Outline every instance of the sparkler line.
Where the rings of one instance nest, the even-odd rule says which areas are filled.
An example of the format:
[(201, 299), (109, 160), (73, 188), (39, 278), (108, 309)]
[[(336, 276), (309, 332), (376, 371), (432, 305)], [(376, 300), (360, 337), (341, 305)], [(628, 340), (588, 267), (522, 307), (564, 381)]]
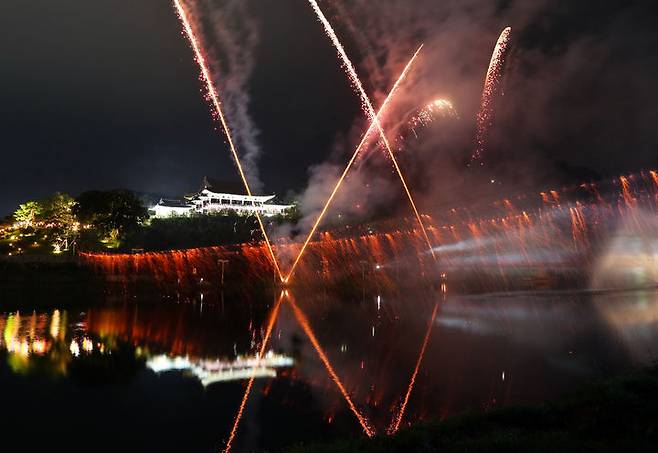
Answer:
[(331, 25), (318, 5), (317, 0), (309, 0), (310, 5), (323, 25), (326, 33), (332, 42), (339, 55), (351, 81), (360, 96), (362, 107), (368, 117), (375, 125), (382, 141), (392, 161), (400, 179), (408, 199), (416, 217), (433, 258), (436, 259), (435, 253), (423, 222), (404, 177), (399, 166), (379, 120), (352, 63), (346, 53), (341, 43)]
[(284, 292), (283, 291), (273, 309), (269, 319), (265, 335), (259, 350), (257, 362), (254, 365), (251, 376), (246, 387), (232, 428), (223, 453), (228, 453), (230, 450), (237, 431), (238, 426), (240, 421), (254, 382), (257, 369), (264, 354), (272, 331), (279, 313), (284, 296)]
[(476, 160), (480, 160), (485, 147), (486, 136), (487, 130), (490, 125), (493, 112), (494, 95), (501, 77), (502, 66), (504, 63), (511, 33), (511, 27), (506, 27), (501, 33), (494, 48), (485, 78), (481, 99), (480, 109), (477, 115), (476, 146), (475, 150), (470, 158), (469, 165)]
[[(366, 143), (375, 126), (374, 122), (371, 121), (369, 127), (358, 145), (340, 177), (337, 181), (330, 195), (305, 240), (303, 245), (294, 262), (289, 272), (283, 281), (287, 283), (294, 273), (295, 269), (321, 222), (342, 183), (352, 166), (357, 157)], [(377, 116), (382, 116), (393, 96), (411, 68), (416, 58), (423, 47), (422, 43), (408, 62), (381, 106)]]
[[(219, 119), (246, 191), (249, 196), (253, 196), (245, 174), (234, 143), (230, 129), (222, 109), (218, 91), (213, 82), (208, 64), (190, 21), (188, 13), (181, 0), (173, 0), (177, 13), (182, 24), (186, 36), (194, 52), (196, 61), (200, 68), (201, 73), (201, 77), (206, 86), (206, 89), (216, 113)], [(256, 209), (255, 213), (273, 264), (280, 279), (283, 281), (283, 276), (278, 263), (261, 217)]]

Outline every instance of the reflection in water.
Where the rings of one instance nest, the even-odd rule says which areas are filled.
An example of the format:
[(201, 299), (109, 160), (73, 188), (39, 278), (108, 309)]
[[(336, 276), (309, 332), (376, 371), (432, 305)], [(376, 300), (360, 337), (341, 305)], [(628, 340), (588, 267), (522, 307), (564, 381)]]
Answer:
[[(95, 358), (106, 368), (115, 364), (109, 360), (128, 354), (133, 362), (143, 360), (147, 366), (129, 379), (140, 381), (157, 373), (157, 380), (150, 383), (153, 400), (164, 400), (186, 382), (210, 384), (196, 406), (218, 394), (225, 403), (211, 408), (216, 424), (207, 427), (212, 438), (228, 449), (233, 445), (237, 451), (279, 446), (299, 439), (300, 431), (291, 424), (303, 421), (310, 439), (332, 436), (391, 432), (422, 419), (441, 417), (470, 408), (484, 410), (504, 404), (547, 400), (587, 379), (607, 375), (657, 359), (658, 347), (658, 293), (650, 291), (587, 293), (556, 292), (466, 296), (451, 296), (443, 291), (416, 290), (413, 294), (377, 293), (353, 297), (322, 292), (295, 295), (285, 290), (277, 302), (258, 300), (222, 305), (219, 301), (207, 300), (205, 304), (112, 302), (82, 311), (69, 309), (27, 314), (15, 312), (0, 314), (0, 349), (6, 357), (7, 370), (19, 375), (36, 373), (70, 378), (78, 363)], [(271, 414), (284, 414), (290, 418), (284, 423)], [(242, 380), (244, 384), (236, 387), (234, 380)], [(171, 380), (178, 374), (184, 381)]]
[(157, 373), (174, 370), (185, 370), (190, 372), (199, 379), (204, 386), (219, 382), (249, 379), (252, 375), (256, 378), (277, 377), (276, 368), (292, 367), (295, 362), (292, 358), (269, 351), (264, 357), (247, 357), (239, 356), (236, 360), (230, 361), (199, 359), (190, 359), (186, 357), (161, 355), (155, 356), (146, 361), (146, 366)]
[(4, 349), (8, 354), (8, 362), (13, 372), (26, 373), (38, 368), (43, 368), (54, 374), (66, 374), (69, 365), (73, 359), (83, 354), (90, 354), (96, 350), (101, 354), (105, 353), (105, 345), (100, 342), (95, 344), (86, 334), (83, 323), (71, 326), (67, 324), (67, 311), (54, 310), (51, 314), (40, 314), (22, 315), (18, 312), (4, 314), (0, 314), (0, 329), (3, 333), (0, 343), (0, 349)]

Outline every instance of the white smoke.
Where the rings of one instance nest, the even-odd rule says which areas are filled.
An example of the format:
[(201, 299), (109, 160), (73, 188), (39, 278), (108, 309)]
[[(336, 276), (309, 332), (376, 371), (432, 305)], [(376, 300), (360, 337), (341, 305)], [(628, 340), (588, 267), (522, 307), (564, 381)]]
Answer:
[(258, 165), (261, 152), (259, 141), (260, 131), (253, 121), (249, 110), (251, 99), (249, 91), (249, 83), (255, 67), (255, 51), (259, 41), (258, 22), (249, 10), (248, 2), (241, 0), (199, 0), (195, 2), (188, 2), (197, 28), (203, 31), (203, 44), (209, 58), (213, 74), (213, 81), (218, 89), (224, 113), (227, 119), (238, 154), (253, 193), (261, 193), (263, 188)]

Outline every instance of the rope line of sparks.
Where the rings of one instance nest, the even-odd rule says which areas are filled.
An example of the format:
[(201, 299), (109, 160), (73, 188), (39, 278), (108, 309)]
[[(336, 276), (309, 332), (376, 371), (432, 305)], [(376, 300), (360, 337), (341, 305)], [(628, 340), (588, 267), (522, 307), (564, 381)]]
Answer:
[[(299, 262), (322, 220), (344, 180), (351, 168), (357, 157), (366, 143), (368, 138), (375, 128), (375, 123), (371, 120), (370, 125), (347, 164), (343, 172), (337, 181), (331, 193), (306, 238), (290, 270), (284, 280), (287, 283), (292, 276)], [(406, 77), (423, 46), (422, 43), (409, 61), (398, 78), (381, 106), (377, 116), (382, 117), (390, 101), (393, 97), (399, 86)]]
[[(227, 141), (246, 191), (249, 196), (253, 195), (243, 169), (230, 129), (222, 109), (218, 91), (212, 80), (210, 69), (190, 21), (189, 14), (180, 0), (174, 0), (174, 4), (179, 18), (183, 26), (184, 32), (194, 52), (196, 61), (200, 68), (202, 81), (205, 83), (208, 95), (223, 129)], [(255, 209), (255, 213), (274, 267), (281, 281), (283, 281), (283, 276), (271, 244), (262, 219), (259, 213)]]
[(416, 217), (432, 256), (436, 259), (432, 244), (421, 217), (405, 179), (392, 150), (389, 142), (369, 98), (366, 93), (353, 65), (331, 25), (318, 5), (317, 0), (308, 0), (311, 6), (319, 20), (323, 25), (325, 32), (330, 39), (338, 54), (354, 88), (357, 90), (361, 100), (362, 108), (370, 120), (374, 123), (402, 184), (407, 197)]

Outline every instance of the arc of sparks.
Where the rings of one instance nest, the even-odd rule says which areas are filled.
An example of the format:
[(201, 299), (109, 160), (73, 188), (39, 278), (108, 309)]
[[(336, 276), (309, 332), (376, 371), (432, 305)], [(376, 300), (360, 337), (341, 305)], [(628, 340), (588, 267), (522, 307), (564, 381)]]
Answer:
[[(202, 80), (205, 84), (208, 95), (213, 107), (220, 122), (226, 138), (235, 163), (246, 191), (249, 196), (253, 196), (245, 174), (235, 145), (233, 141), (232, 134), (222, 109), (221, 102), (218, 90), (212, 80), (210, 69), (200, 44), (191, 23), (189, 14), (181, 0), (173, 0), (178, 16), (183, 26), (184, 32), (194, 52), (196, 61), (199, 66)], [(283, 276), (260, 214), (255, 211), (259, 226), (261, 230), (273, 264), (281, 281), (283, 281)]]
[(261, 344), (258, 354), (258, 359), (253, 368), (250, 378), (246, 387), (228, 439), (224, 451), (226, 453), (230, 451), (236, 434), (239, 423), (241, 419), (249, 396), (253, 386), (257, 369), (264, 354), (274, 326), (278, 317), (281, 305), (284, 298), (284, 292), (282, 292), (270, 315), (265, 335)]
[(359, 94), (361, 100), (362, 108), (371, 122), (373, 122), (388, 153), (401, 182), (408, 199), (419, 224), (432, 256), (436, 259), (432, 244), (414, 200), (387, 138), (370, 100), (366, 93), (353, 65), (331, 25), (320, 8), (316, 0), (308, 0), (317, 17), (323, 25), (325, 32), (330, 39), (338, 54), (353, 86)]
[(397, 432), (403, 418), (411, 394), (426, 350), (432, 330), (438, 311), (439, 304), (437, 300), (435, 304), (431, 317), (419, 354), (415, 367), (410, 380), (409, 385), (402, 404), (392, 426), (388, 431), (388, 434), (393, 434)]
[(483, 92), (482, 92), (480, 109), (477, 115), (476, 147), (470, 159), (471, 163), (476, 160), (480, 160), (484, 151), (487, 130), (489, 127), (493, 113), (493, 108), (494, 96), (502, 76), (502, 71), (512, 30), (511, 27), (506, 27), (501, 33), (494, 48), (484, 83)]
[(333, 368), (329, 360), (316, 337), (307, 318), (296, 304), (292, 296), (288, 296), (288, 300), (293, 310), (295, 317), (308, 337), (319, 356), (331, 378), (336, 385), (346, 401), (350, 409), (354, 414), (359, 422), (363, 430), (368, 437), (373, 437), (375, 433), (374, 429), (370, 426), (366, 418), (363, 416), (355, 405), (340, 379)]
[[(290, 270), (284, 280), (287, 283), (294, 273), (299, 262), (322, 220), (344, 180), (356, 159), (367, 142), (368, 138), (375, 128), (375, 122), (371, 121), (369, 127), (354, 152), (347, 164), (343, 172), (337, 181), (331, 193), (306, 238)], [(385, 99), (378, 112), (377, 117), (383, 116), (390, 101), (393, 97), (401, 83), (406, 77), (419, 53), (423, 47), (422, 43), (408, 62)]]

